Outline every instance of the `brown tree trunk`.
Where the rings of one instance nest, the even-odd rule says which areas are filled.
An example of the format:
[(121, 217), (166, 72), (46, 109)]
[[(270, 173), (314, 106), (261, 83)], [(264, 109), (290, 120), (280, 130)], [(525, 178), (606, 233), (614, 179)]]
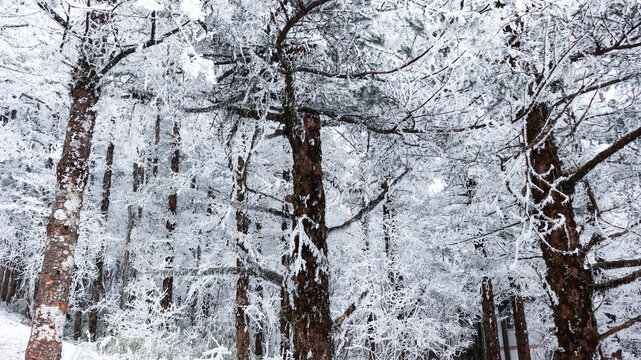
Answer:
[(1, 300), (6, 302), (7, 300), (7, 295), (9, 290), (11, 278), (12, 270), (7, 268), (4, 273), (4, 277), (2, 283), (0, 294), (0, 298)]
[[(180, 128), (178, 122), (174, 121), (173, 130), (173, 139), (172, 144), (174, 148), (174, 152), (171, 159), (171, 164), (170, 168), (173, 175), (177, 174), (179, 170), (180, 152), (179, 148), (180, 140)], [(166, 311), (170, 306), (172, 302), (173, 292), (173, 276), (164, 277), (162, 286), (163, 296), (161, 300), (161, 306), (163, 311)], [(169, 206), (168, 207), (172, 217), (175, 217), (177, 213), (177, 193), (174, 192), (173, 194), (169, 195), (168, 202)], [(173, 247), (171, 239), (168, 243), (168, 250), (169, 255), (166, 258), (166, 268), (171, 269), (173, 265)], [(176, 226), (176, 223), (171, 220), (167, 220), (166, 227), (170, 237)]]
[(502, 319), (501, 322), (501, 333), (503, 344), (503, 348), (504, 360), (511, 360), (509, 341), (508, 330), (507, 325), (508, 327), (508, 323), (507, 319)]
[[(89, 322), (88, 326), (91, 339), (93, 342), (96, 337), (97, 322), (98, 316), (98, 311), (97, 306), (100, 300), (100, 295), (103, 288), (102, 277), (103, 279), (103, 262), (104, 244), (101, 246), (100, 253), (96, 259), (96, 263), (97, 273), (92, 285), (91, 300), (91, 306), (89, 314)], [(111, 186), (114, 149), (114, 144), (110, 143), (107, 148), (106, 161), (106, 166), (103, 178), (103, 195), (101, 205), (101, 213), (105, 227), (107, 219), (110, 201), (110, 192)]]
[[(584, 265), (584, 256), (580, 248), (579, 237), (576, 227), (572, 203), (572, 189), (562, 189), (554, 186), (562, 175), (562, 167), (552, 132), (531, 150), (528, 158), (533, 201), (537, 208), (534, 215), (538, 220), (538, 230), (543, 238), (540, 245), (547, 268), (546, 281), (558, 299), (552, 305), (557, 338), (560, 349), (555, 355), (557, 359), (592, 360), (598, 346), (599, 338), (592, 300), (594, 283), (592, 273)], [(534, 143), (548, 121), (549, 111), (545, 104), (537, 104), (528, 115), (526, 125), (528, 145)]]
[[(236, 289), (236, 318), (235, 322), (236, 328), (236, 356), (238, 360), (248, 360), (250, 357), (250, 338), (248, 328), (248, 323), (245, 311), (249, 304), (248, 295), (249, 276), (244, 274), (240, 274), (237, 280)], [(237, 160), (236, 181), (236, 199), (240, 205), (236, 212), (236, 223), (239, 236), (236, 241), (239, 253), (246, 253), (246, 249), (244, 245), (244, 236), (248, 235), (249, 220), (242, 207), (245, 200), (246, 186), (246, 176), (245, 161), (240, 155)], [(239, 268), (244, 267), (243, 261), (239, 257), (236, 264)]]
[(82, 320), (82, 312), (80, 311), (76, 311), (75, 315), (74, 324), (73, 340), (77, 340), (79, 339), (81, 334)]
[(292, 226), (294, 233), (294, 250), (290, 268), (294, 289), (290, 294), (293, 299), (291, 315), (293, 335), (293, 358), (297, 360), (307, 359), (312, 360), (330, 359), (332, 355), (332, 346), (330, 333), (332, 325), (329, 309), (329, 276), (327, 256), (327, 229), (325, 221), (325, 197), (322, 179), (322, 155), (320, 131), (321, 127), (319, 115), (303, 112), (299, 114), (291, 109), (286, 114), (286, 128), (293, 155), (293, 213), (295, 221)]
[(484, 339), (484, 355), (485, 360), (501, 360), (500, 351), (500, 346), (498, 330), (495, 307), (492, 285), (491, 280), (485, 276), (482, 281), (481, 289), (482, 297), (483, 327)]
[(517, 344), (518, 360), (530, 360), (529, 336), (528, 332), (523, 299), (520, 294), (516, 294), (511, 297), (511, 301), (513, 314), (515, 333)]
[(19, 284), (19, 280), (20, 276), (17, 270), (13, 270), (11, 274), (12, 276), (11, 280), (9, 284), (9, 287), (5, 302), (10, 303), (17, 290)]
[(60, 358), (62, 334), (68, 305), (75, 246), (77, 241), (79, 220), (83, 199), (83, 194), (89, 174), (89, 158), (96, 115), (93, 109), (99, 98), (98, 75), (94, 67), (96, 55), (102, 53), (103, 41), (100, 36), (94, 36), (100, 26), (105, 23), (107, 15), (103, 13), (91, 12), (87, 17), (87, 31), (79, 60), (73, 72), (74, 81), (71, 88), (71, 96), (72, 104), (61, 158), (57, 167), (57, 180), (54, 203), (47, 228), (47, 240), (43, 263), (39, 278), (39, 288), (35, 300), (31, 334), (25, 355), (25, 360), (56, 360)]

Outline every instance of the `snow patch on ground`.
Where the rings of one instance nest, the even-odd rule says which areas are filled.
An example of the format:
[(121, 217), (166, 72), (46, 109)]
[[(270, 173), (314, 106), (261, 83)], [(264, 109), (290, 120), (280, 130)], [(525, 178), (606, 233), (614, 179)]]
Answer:
[[(24, 359), (24, 352), (30, 336), (30, 329), (25, 318), (20, 315), (14, 313), (0, 305), (0, 360), (13, 360)], [(62, 360), (118, 360), (119, 358), (107, 355), (101, 354), (95, 351), (95, 344), (84, 343), (78, 345), (65, 342), (63, 344)]]

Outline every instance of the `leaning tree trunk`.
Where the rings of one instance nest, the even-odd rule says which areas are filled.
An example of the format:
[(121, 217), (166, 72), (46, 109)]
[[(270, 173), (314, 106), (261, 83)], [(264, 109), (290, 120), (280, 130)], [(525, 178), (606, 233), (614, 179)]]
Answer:
[(322, 179), (322, 157), (320, 132), (321, 126), (319, 116), (305, 112), (299, 113), (290, 109), (286, 114), (286, 127), (293, 156), (293, 169), (292, 173), (294, 194), (293, 199), (293, 208), (294, 222), (292, 226), (294, 234), (294, 248), (291, 261), (290, 272), (294, 289), (289, 292), (293, 299), (291, 317), (293, 336), (293, 358), (297, 360), (307, 359), (312, 360), (330, 359), (332, 355), (331, 333), (332, 321), (329, 310), (329, 276), (327, 256), (327, 229), (325, 221), (325, 197)]
[(76, 78), (71, 90), (72, 106), (61, 158), (57, 167), (57, 180), (54, 204), (47, 228), (47, 240), (42, 268), (39, 278), (39, 286), (35, 301), (31, 335), (25, 355), (26, 360), (60, 360), (62, 335), (68, 304), (75, 248), (78, 236), (78, 228), (83, 199), (83, 194), (89, 173), (88, 164), (95, 121), (95, 114), (93, 109), (99, 98), (99, 90), (91, 62), (83, 54), (75, 71)]
[[(552, 305), (557, 338), (560, 349), (555, 355), (557, 359), (592, 360), (598, 346), (599, 338), (592, 300), (594, 283), (592, 273), (584, 265), (584, 256), (581, 250), (573, 211), (571, 190), (561, 189), (556, 185), (562, 174), (562, 168), (552, 132), (534, 146), (528, 156), (532, 196), (538, 212), (534, 215), (539, 221), (538, 230), (543, 238), (540, 245), (547, 268), (546, 280), (557, 299)], [(537, 141), (548, 120), (549, 110), (545, 104), (537, 104), (528, 115), (526, 127), (528, 145)]]
[[(236, 317), (235, 322), (237, 339), (236, 344), (236, 355), (238, 360), (248, 360), (250, 357), (250, 341), (247, 318), (245, 311), (249, 304), (248, 295), (249, 276), (245, 274), (240, 274), (237, 280), (236, 289)], [(239, 207), (236, 212), (236, 222), (238, 234), (237, 245), (239, 253), (245, 253), (246, 249), (243, 237), (248, 234), (249, 222), (247, 215), (242, 208), (245, 200), (246, 180), (246, 172), (244, 159), (239, 155), (238, 159), (236, 175), (236, 200), (238, 201)], [(244, 264), (240, 257), (237, 260), (237, 267), (244, 267)]]
[(484, 339), (484, 348), (485, 360), (501, 360), (500, 351), (500, 346), (498, 330), (495, 307), (492, 285), (491, 280), (485, 276), (482, 281), (481, 289), (482, 297), (483, 327)]
[[(173, 175), (177, 175), (179, 170), (180, 150), (179, 151), (180, 135), (180, 128), (178, 122), (174, 121), (173, 130), (173, 139), (172, 143), (174, 150), (171, 160), (171, 164), (170, 168)], [(173, 276), (169, 275), (163, 279), (162, 289), (163, 291), (163, 295), (161, 302), (162, 311), (166, 311), (170, 306), (172, 302), (173, 288)], [(177, 211), (177, 193), (175, 192), (168, 197), (169, 209), (171, 216), (175, 218)], [(168, 255), (166, 258), (166, 268), (171, 269), (173, 265), (173, 247), (171, 239), (168, 243)], [(166, 221), (166, 228), (171, 238), (173, 232), (176, 227), (176, 223), (171, 220)]]

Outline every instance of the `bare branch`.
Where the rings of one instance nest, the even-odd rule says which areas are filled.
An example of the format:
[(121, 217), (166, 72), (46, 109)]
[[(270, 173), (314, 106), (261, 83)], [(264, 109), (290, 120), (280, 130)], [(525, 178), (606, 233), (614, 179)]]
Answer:
[(68, 29), (69, 27), (69, 23), (65, 20), (49, 6), (46, 2), (38, 1), (37, 4), (40, 8), (49, 14), (55, 22), (62, 26), (63, 28)]
[(259, 277), (272, 283), (277, 286), (281, 286), (284, 279), (282, 275), (274, 271), (265, 269), (255, 266), (253, 267), (221, 267), (199, 268), (169, 269), (153, 269), (153, 273), (176, 276), (183, 275), (245, 275)]
[(599, 164), (623, 148), (627, 145), (641, 136), (641, 126), (635, 130), (627, 134), (603, 151), (598, 154), (579, 168), (566, 180), (561, 183), (562, 187), (566, 192), (574, 188), (577, 182), (581, 180), (593, 169)]
[(364, 207), (354, 216), (348, 220), (339, 225), (328, 228), (328, 233), (331, 233), (332, 231), (344, 229), (353, 223), (359, 220), (366, 214), (373, 210), (385, 197), (391, 187), (396, 185), (408, 172), (409, 174), (409, 169), (406, 169), (401, 175), (393, 180), (376, 198), (372, 200)]
[(357, 301), (350, 304), (343, 314), (334, 320), (334, 324), (337, 328), (341, 326), (344, 321), (351, 315), (353, 314), (359, 304), (367, 295), (369, 291), (370, 290), (365, 290), (359, 297)]
[(628, 267), (636, 267), (641, 266), (641, 259), (624, 259), (620, 260), (607, 261), (599, 262), (590, 267), (594, 270), (607, 270), (623, 268)]
[(617, 287), (634, 282), (636, 280), (641, 277), (641, 269), (623, 277), (616, 279), (610, 280), (600, 283), (595, 284), (594, 287), (596, 291), (601, 292), (616, 288)]
[(600, 340), (603, 340), (612, 335), (625, 329), (626, 329), (639, 322), (641, 322), (641, 315), (640, 315), (612, 328), (604, 333), (599, 335)]
[(277, 37), (276, 43), (279, 47), (286, 38), (288, 33), (299, 21), (316, 8), (330, 1), (331, 0), (318, 0), (311, 2), (308, 6), (303, 8), (294, 16), (289, 19)]

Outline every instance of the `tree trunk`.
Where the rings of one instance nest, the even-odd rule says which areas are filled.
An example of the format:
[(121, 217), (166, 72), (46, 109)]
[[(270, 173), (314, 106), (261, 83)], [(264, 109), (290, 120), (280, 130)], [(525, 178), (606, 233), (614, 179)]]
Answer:
[(0, 298), (1, 300), (6, 302), (7, 300), (7, 295), (9, 290), (11, 278), (12, 270), (8, 268), (7, 268), (4, 273), (4, 277), (2, 283), (0, 294)]
[(504, 360), (511, 360), (509, 341), (508, 330), (508, 322), (505, 318), (501, 320), (501, 333), (503, 344), (503, 348)]
[(98, 76), (94, 67), (96, 60), (94, 54), (100, 54), (103, 43), (100, 36), (93, 36), (100, 24), (104, 24), (107, 15), (103, 13), (91, 12), (88, 16), (86, 39), (78, 63), (73, 72), (74, 81), (71, 90), (72, 104), (61, 158), (57, 167), (57, 180), (54, 203), (47, 228), (47, 240), (43, 263), (39, 278), (39, 288), (35, 299), (34, 314), (31, 334), (25, 355), (26, 360), (56, 360), (60, 358), (62, 334), (68, 304), (75, 248), (78, 236), (78, 227), (84, 192), (89, 173), (89, 159), (96, 115), (93, 109), (99, 98)]
[[(283, 360), (287, 360), (291, 351), (291, 307), (289, 303), (289, 297), (286, 284), (288, 279), (284, 279), (280, 289), (281, 305), (280, 317), (279, 321), (280, 325), (281, 343), (281, 353)], [(281, 263), (285, 269), (289, 269), (291, 262), (286, 250), (281, 257)], [(281, 229), (285, 235), (285, 233), (289, 227), (288, 221), (284, 219), (281, 224)], [(287, 182), (291, 181), (290, 175), (289, 171), (283, 171), (282, 176), (283, 180)], [(288, 239), (284, 234), (281, 239), (284, 245), (284, 249), (288, 249)], [(287, 214), (289, 213), (289, 207), (285, 201), (282, 211)]]
[[(92, 285), (91, 302), (91, 306), (89, 314), (89, 323), (88, 325), (91, 341), (95, 341), (96, 335), (98, 312), (97, 306), (100, 300), (100, 294), (103, 288), (102, 277), (103, 279), (103, 264), (104, 244), (102, 244), (99, 255), (96, 259), (96, 263), (97, 273)], [(114, 148), (114, 144), (110, 143), (107, 149), (106, 162), (106, 166), (103, 178), (103, 196), (101, 204), (101, 213), (103, 220), (103, 226), (106, 226), (110, 201), (110, 194)]]
[(520, 294), (516, 294), (511, 297), (511, 301), (513, 313), (514, 325), (517, 344), (518, 360), (530, 360), (529, 338), (528, 333), (523, 299)]
[(484, 334), (484, 354), (485, 360), (501, 360), (500, 351), (500, 346), (497, 322), (494, 299), (491, 280), (484, 276), (481, 287), (482, 291), (483, 332)]
[[(592, 300), (594, 283), (591, 271), (584, 266), (584, 256), (580, 248), (579, 237), (576, 227), (572, 203), (572, 189), (561, 189), (553, 187), (562, 175), (562, 168), (552, 132), (547, 137), (534, 147), (528, 155), (532, 196), (538, 212), (533, 214), (538, 221), (538, 230), (543, 238), (540, 245), (547, 268), (546, 281), (558, 299), (552, 305), (557, 338), (560, 349), (555, 356), (561, 360), (592, 360), (598, 346), (599, 338)], [(549, 112), (546, 104), (537, 104), (528, 115), (526, 125), (528, 145), (533, 143), (547, 123)]]
[(20, 275), (17, 270), (13, 270), (11, 274), (12, 276), (11, 280), (9, 284), (9, 287), (5, 301), (8, 303), (10, 303), (18, 288)]
[[(129, 205), (127, 209), (128, 213), (128, 219), (126, 231), (125, 248), (122, 271), (122, 285), (120, 297), (120, 309), (124, 309), (125, 304), (128, 300), (127, 297), (126, 288), (128, 284), (129, 278), (130, 252), (131, 235), (137, 218), (132, 205)], [(133, 192), (137, 193), (144, 179), (144, 168), (136, 163), (133, 163), (133, 178), (132, 182)], [(142, 210), (139, 206), (138, 211), (138, 219), (142, 214)]]
[(74, 325), (73, 339), (77, 340), (79, 339), (81, 335), (82, 319), (82, 312), (78, 310), (75, 314)]
[[(171, 159), (171, 164), (170, 168), (173, 175), (177, 174), (179, 170), (180, 150), (179, 151), (180, 137), (180, 128), (178, 122), (174, 121), (173, 130), (173, 139), (172, 144), (174, 148), (174, 152)], [(170, 306), (172, 302), (173, 288), (173, 276), (168, 276), (164, 278), (162, 286), (163, 296), (161, 300), (161, 306), (163, 311), (166, 311)], [(175, 218), (177, 211), (177, 193), (175, 192), (169, 196), (168, 201), (169, 206), (168, 207), (172, 217)], [(171, 269), (173, 265), (173, 251), (174, 251), (171, 239), (169, 240), (167, 250), (169, 254), (166, 258), (166, 268)], [(170, 238), (177, 224), (171, 220), (167, 220), (166, 227)]]
[(322, 179), (322, 156), (320, 131), (321, 127), (319, 115), (303, 112), (299, 114), (291, 108), (286, 113), (286, 128), (293, 155), (293, 169), (292, 173), (294, 190), (293, 205), (294, 222), (292, 226), (294, 234), (294, 248), (290, 272), (294, 288), (290, 293), (293, 299), (291, 315), (293, 334), (293, 358), (297, 360), (307, 359), (312, 360), (330, 359), (332, 355), (332, 346), (330, 333), (332, 325), (329, 309), (329, 276), (327, 256), (327, 229), (325, 221), (325, 197)]
[[(250, 357), (250, 341), (247, 318), (245, 314), (245, 309), (249, 306), (248, 294), (249, 276), (245, 274), (240, 274), (237, 280), (236, 289), (236, 334), (237, 338), (236, 345), (236, 355), (238, 360), (248, 360)], [(247, 252), (244, 242), (244, 237), (248, 234), (249, 220), (242, 207), (245, 200), (246, 186), (246, 172), (244, 160), (240, 155), (237, 160), (236, 181), (236, 199), (240, 206), (236, 212), (236, 221), (238, 236), (236, 243), (239, 254)], [(245, 266), (239, 255), (237, 259), (237, 266), (240, 268)]]

